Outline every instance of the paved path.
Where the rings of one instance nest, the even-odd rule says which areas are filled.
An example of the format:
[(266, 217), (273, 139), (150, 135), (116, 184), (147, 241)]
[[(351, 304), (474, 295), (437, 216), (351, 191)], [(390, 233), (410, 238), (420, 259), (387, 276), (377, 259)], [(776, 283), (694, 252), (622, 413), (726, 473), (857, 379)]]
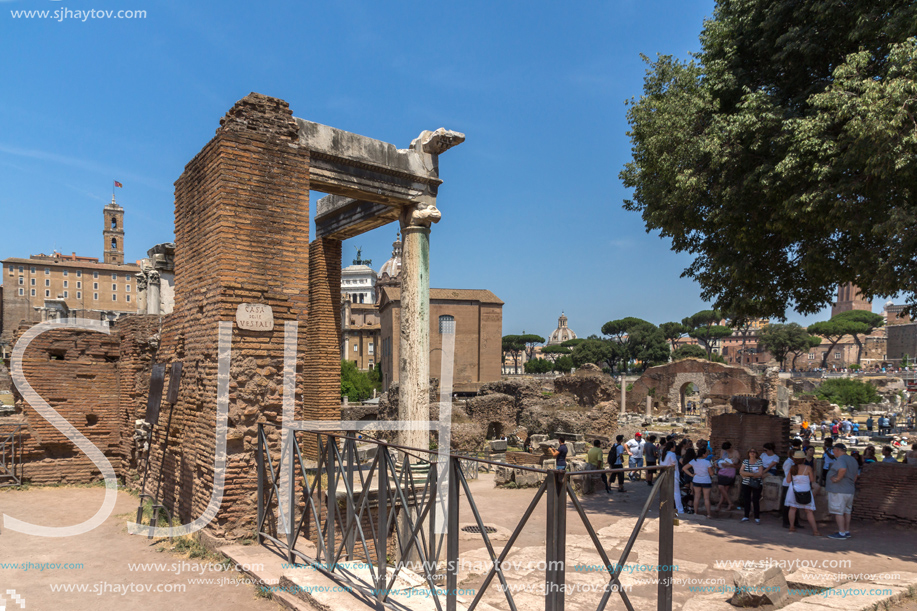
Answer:
[[(280, 608), (272, 601), (256, 597), (255, 586), (245, 583), (230, 583), (246, 577), (237, 572), (217, 572), (206, 560), (184, 559), (172, 553), (157, 551), (157, 547), (144, 537), (128, 535), (125, 524), (135, 516), (137, 499), (120, 490), (115, 510), (102, 526), (86, 534), (62, 538), (44, 538), (25, 535), (0, 526), (0, 597), (6, 598), (6, 611), (17, 611), (21, 608), (6, 590), (12, 590), (26, 602), (25, 611), (103, 611), (183, 609), (214, 609), (233, 611), (275, 611)], [(82, 488), (63, 488), (0, 489), (0, 513), (39, 525), (60, 526), (79, 523), (94, 515), (100, 506), (105, 492), (102, 487)], [(54, 564), (77, 564), (83, 568), (68, 569), (8, 568), (11, 563)], [(163, 566), (146, 570), (131, 570), (131, 565), (148, 565), (154, 563)], [(213, 580), (205, 585), (190, 580)], [(86, 591), (59, 591), (67, 587)]]

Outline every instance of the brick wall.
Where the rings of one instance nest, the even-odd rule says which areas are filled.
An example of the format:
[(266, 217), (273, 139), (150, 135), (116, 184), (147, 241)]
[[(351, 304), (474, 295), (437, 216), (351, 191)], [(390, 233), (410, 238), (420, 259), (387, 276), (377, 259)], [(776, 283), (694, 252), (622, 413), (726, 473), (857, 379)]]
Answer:
[[(235, 321), (236, 307), (242, 303), (262, 303), (272, 306), (274, 331), (242, 331), (233, 324), (226, 487), (218, 518), (208, 527), (213, 535), (235, 537), (250, 534), (255, 518), (255, 452), (258, 422), (279, 424), (282, 400), (284, 321), (298, 321), (298, 355), (306, 354), (304, 326), (308, 301), (309, 181), (309, 153), (298, 144), (298, 128), (285, 101), (250, 93), (226, 114), (214, 138), (196, 155), (175, 184), (176, 251), (175, 258), (175, 310), (163, 326), (158, 362), (184, 361), (183, 375), (168, 448), (153, 444), (152, 467), (155, 473), (164, 462), (163, 499), (184, 522), (198, 517), (207, 505), (213, 491), (217, 376), (217, 330), (219, 321)], [(167, 419), (162, 417), (154, 435), (162, 440)], [(270, 443), (279, 452), (279, 435), (272, 431)], [(302, 388), (298, 379), (295, 404), (300, 404)]]
[(904, 464), (892, 464), (875, 463), (864, 465), (857, 483), (857, 490), (854, 499), (853, 518), (860, 520), (875, 521), (893, 521), (911, 527), (917, 526), (917, 491), (914, 481), (917, 470), (913, 466)]
[(752, 448), (763, 454), (763, 444), (771, 442), (775, 444), (777, 454), (783, 459), (788, 455), (789, 447), (790, 419), (771, 415), (736, 413), (727, 413), (711, 417), (711, 435), (710, 442), (716, 456), (720, 455), (721, 444), (726, 441), (731, 442), (733, 448), (737, 449), (743, 459), (747, 457), (747, 449)]

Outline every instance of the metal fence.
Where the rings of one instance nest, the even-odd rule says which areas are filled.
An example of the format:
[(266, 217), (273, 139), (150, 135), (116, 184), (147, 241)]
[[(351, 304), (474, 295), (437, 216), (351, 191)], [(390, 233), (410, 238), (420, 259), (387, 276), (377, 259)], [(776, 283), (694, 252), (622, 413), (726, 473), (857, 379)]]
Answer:
[(22, 424), (0, 424), (0, 487), (11, 486), (20, 486), (22, 482)]
[[(635, 609), (620, 582), (621, 573), (652, 505), (659, 503), (659, 531), (657, 611), (672, 611), (673, 528), (675, 519), (673, 469), (669, 467), (568, 472), (501, 463), (455, 454), (448, 455), (376, 441), (377, 451), (367, 467), (357, 461), (357, 443), (368, 443), (349, 435), (289, 429), (283, 459), (270, 449), (263, 423), (259, 427), (257, 456), (258, 498), (257, 534), (259, 543), (277, 545), (290, 563), (303, 563), (375, 600), (378, 606), (386, 606), (400, 571), (418, 567), (437, 611), (457, 611), (458, 599), (460, 495), (464, 497), (493, 565), (467, 608), (473, 611), (496, 579), (512, 611), (518, 609), (501, 566), (543, 498), (548, 526), (545, 548), (545, 611), (563, 611), (566, 590), (566, 539), (568, 518), (581, 521), (610, 576), (596, 611), (606, 609), (613, 594), (617, 593), (628, 611)], [(572, 486), (571, 477), (623, 471), (657, 471), (659, 475), (616, 564), (612, 562)], [(545, 478), (501, 551), (497, 555), (468, 483), (470, 476), (482, 463), (544, 474)], [(371, 584), (351, 579), (348, 572), (339, 568), (341, 560), (365, 559)], [(306, 465), (298, 436), (314, 436), (320, 457), (317, 464)], [(315, 543), (315, 558), (296, 547), (303, 534)], [(414, 556), (419, 562), (391, 560), (391, 555), (401, 559)], [(277, 503), (284, 493), (283, 509)], [(390, 534), (397, 545), (389, 546)]]

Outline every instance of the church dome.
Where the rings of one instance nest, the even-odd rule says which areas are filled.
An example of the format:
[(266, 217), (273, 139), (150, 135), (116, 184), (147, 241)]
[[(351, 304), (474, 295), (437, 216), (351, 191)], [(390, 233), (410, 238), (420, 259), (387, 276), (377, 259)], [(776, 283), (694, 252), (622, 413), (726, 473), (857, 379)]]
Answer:
[(393, 250), (391, 258), (385, 262), (378, 272), (378, 277), (381, 278), (385, 275), (391, 278), (399, 277), (402, 269), (402, 243), (400, 239), (400, 231), (393, 245)]
[(563, 312), (562, 313), (558, 320), (558, 327), (552, 332), (546, 345), (559, 345), (566, 341), (577, 338), (576, 334), (567, 325), (567, 318)]

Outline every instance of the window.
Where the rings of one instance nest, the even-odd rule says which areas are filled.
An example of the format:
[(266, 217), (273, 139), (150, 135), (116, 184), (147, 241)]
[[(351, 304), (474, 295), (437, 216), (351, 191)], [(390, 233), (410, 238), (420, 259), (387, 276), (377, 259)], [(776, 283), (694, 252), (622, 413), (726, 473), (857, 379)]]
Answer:
[(36, 284), (36, 280), (35, 278), (31, 278), (30, 281), (31, 286), (35, 286)]
[(114, 282), (112, 285), (112, 291), (116, 291), (117, 290), (117, 286)]
[(126, 302), (130, 303), (129, 302), (131, 301), (131, 297), (130, 295), (126, 295)]
[(76, 294), (76, 298), (78, 299), (82, 299), (82, 295), (80, 291), (79, 290)]
[(368, 366), (369, 369), (372, 370), (374, 369), (374, 363), (373, 361), (369, 361)]
[(118, 295), (114, 294), (112, 296), (112, 302), (116, 302), (117, 300), (117, 296)]
[(93, 277), (97, 279), (99, 276), (98, 271), (94, 271), (93, 273)]
[(50, 290), (45, 289), (45, 297), (50, 297)]
[(94, 290), (98, 290), (99, 286), (99, 283), (95, 282), (93, 284), (93, 288)]
[(68, 298), (69, 294), (68, 296), (68, 291), (64, 291), (63, 294), (63, 296), (64, 298)]
[(22, 266), (18, 266), (18, 270), (20, 274), (24, 272), (24, 267)]
[(129, 284), (128, 284), (126, 285), (125, 286), (125, 290), (126, 292), (130, 292), (131, 288)]
[(124, 280), (129, 282), (131, 279), (131, 278), (130, 274), (125, 274), (124, 276)]
[(449, 315), (443, 315), (439, 317), (439, 334), (455, 334), (455, 320), (453, 316)]
[(45, 267), (44, 270), (45, 275), (50, 275), (50, 268)]
[(31, 289), (31, 295), (32, 297), (36, 296), (36, 289), (32, 288), (34, 289)]
[(81, 289), (82, 287), (82, 283), (81, 281), (77, 281), (76, 286), (77, 289)]
[(835, 359), (838, 360), (842, 358), (842, 353), (840, 352), (836, 352), (835, 355)]
[(15, 268), (13, 265), (10, 265), (9, 268), (9, 274), (12, 275), (14, 274)]
[(24, 277), (20, 276), (18, 279), (18, 283), (19, 285), (23, 285), (24, 283)]
[(68, 286), (68, 282), (69, 281), (65, 280), (63, 282), (63, 287), (65, 288), (69, 288)]
[(358, 352), (358, 345), (356, 344), (354, 344), (353, 348), (354, 348), (353, 352)]
[(19, 296), (24, 296), (24, 290), (23, 288), (19, 288)]
[(36, 273), (36, 269), (33, 265), (31, 268), (30, 266), (30, 272), (31, 274), (35, 274)]
[(50, 281), (51, 280), (47, 279), (45, 281), (45, 286), (48, 287), (50, 286)]
[(111, 248), (112, 250), (116, 250), (117, 248), (117, 242), (115, 238), (112, 238), (111, 243)]
[(93, 293), (93, 299), (98, 301), (99, 297), (98, 293)]
[(81, 270), (77, 270), (76, 273), (77, 278), (82, 277), (82, 272)]
[(808, 359), (810, 360), (814, 360), (815, 358), (815, 354), (813, 353), (809, 353), (808, 355)]
[(373, 342), (369, 342), (368, 345), (368, 354), (373, 354), (374, 352), (374, 346)]
[(117, 280), (117, 275), (116, 273), (112, 273), (112, 280)]
[(68, 276), (69, 274), (68, 270), (64, 269), (66, 270), (63, 270), (63, 276)]

